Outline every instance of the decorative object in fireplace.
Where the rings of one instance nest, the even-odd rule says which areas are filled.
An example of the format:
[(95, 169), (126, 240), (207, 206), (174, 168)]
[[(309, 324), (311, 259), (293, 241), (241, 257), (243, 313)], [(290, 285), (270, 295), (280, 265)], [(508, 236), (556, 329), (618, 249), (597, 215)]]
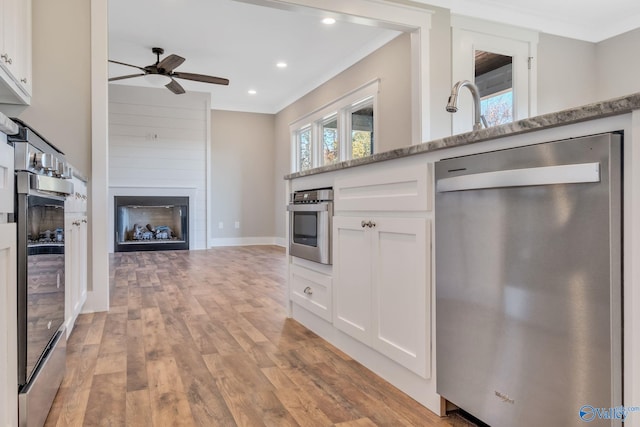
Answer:
[(114, 248), (115, 252), (138, 251), (171, 250), (189, 249), (188, 213), (189, 205), (189, 197), (141, 196), (116, 196), (114, 201), (115, 211), (115, 243)]

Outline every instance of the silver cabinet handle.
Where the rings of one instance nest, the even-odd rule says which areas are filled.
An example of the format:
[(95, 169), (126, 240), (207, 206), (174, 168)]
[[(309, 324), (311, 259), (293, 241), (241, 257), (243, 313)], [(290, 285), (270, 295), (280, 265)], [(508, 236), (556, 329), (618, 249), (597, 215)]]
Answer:
[(585, 163), (578, 164), (540, 167), (486, 172), (439, 179), (436, 185), (438, 192), (443, 192), (510, 187), (542, 185), (600, 182), (600, 163)]
[(306, 287), (303, 292), (307, 295), (311, 296), (313, 293), (312, 289), (310, 287)]
[(365, 227), (372, 228), (376, 226), (376, 223), (372, 221), (371, 220), (367, 221), (362, 220), (361, 223), (361, 227), (363, 228)]
[(26, 84), (28, 80), (26, 79), (28, 78), (24, 78), (20, 79), (21, 82), (25, 84)]

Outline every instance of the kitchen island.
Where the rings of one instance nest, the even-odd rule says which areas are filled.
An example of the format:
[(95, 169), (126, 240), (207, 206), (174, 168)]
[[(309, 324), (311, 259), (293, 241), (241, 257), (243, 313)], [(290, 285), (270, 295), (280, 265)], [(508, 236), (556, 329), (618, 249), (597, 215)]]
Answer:
[[(607, 132), (623, 132), (623, 291), (624, 406), (640, 406), (640, 311), (633, 309), (640, 306), (640, 271), (633, 261), (640, 253), (640, 93), (522, 120), (510, 124), (449, 137), (373, 155), (368, 157), (286, 175), (288, 192), (314, 188), (333, 187), (335, 193), (333, 235), (333, 265), (328, 266), (290, 257), (290, 312), (291, 316), (433, 411), (442, 415), (446, 408), (436, 391), (435, 284), (433, 230), (436, 219), (433, 212), (434, 189), (433, 164), (442, 159), (573, 138)], [(626, 421), (627, 425), (640, 426), (640, 416), (630, 416)], [(376, 227), (360, 226), (370, 223)]]

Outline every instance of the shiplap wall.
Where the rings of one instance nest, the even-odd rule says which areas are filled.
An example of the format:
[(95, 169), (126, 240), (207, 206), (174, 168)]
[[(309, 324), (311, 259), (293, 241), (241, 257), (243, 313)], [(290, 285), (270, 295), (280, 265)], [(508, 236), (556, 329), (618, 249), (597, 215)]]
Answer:
[[(210, 117), (210, 95), (202, 93), (188, 93), (177, 96), (164, 88), (153, 88), (135, 87), (111, 84), (109, 90), (109, 186), (118, 188), (129, 187), (156, 189), (165, 188), (168, 196), (180, 195), (179, 190), (195, 189), (195, 206), (189, 207), (195, 213), (193, 228), (190, 232), (191, 249), (203, 249), (207, 247), (207, 169)], [(170, 194), (174, 188), (177, 194)]]

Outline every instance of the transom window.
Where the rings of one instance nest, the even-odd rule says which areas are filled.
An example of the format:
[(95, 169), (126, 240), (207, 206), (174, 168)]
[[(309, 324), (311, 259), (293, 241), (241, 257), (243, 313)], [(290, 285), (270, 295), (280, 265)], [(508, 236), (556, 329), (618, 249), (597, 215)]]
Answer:
[(376, 106), (378, 87), (378, 79), (352, 92), (324, 107), (304, 117), (291, 125), (292, 145), (292, 172), (302, 171), (316, 167), (334, 164), (341, 161), (365, 157), (374, 153), (374, 140), (376, 121)]

